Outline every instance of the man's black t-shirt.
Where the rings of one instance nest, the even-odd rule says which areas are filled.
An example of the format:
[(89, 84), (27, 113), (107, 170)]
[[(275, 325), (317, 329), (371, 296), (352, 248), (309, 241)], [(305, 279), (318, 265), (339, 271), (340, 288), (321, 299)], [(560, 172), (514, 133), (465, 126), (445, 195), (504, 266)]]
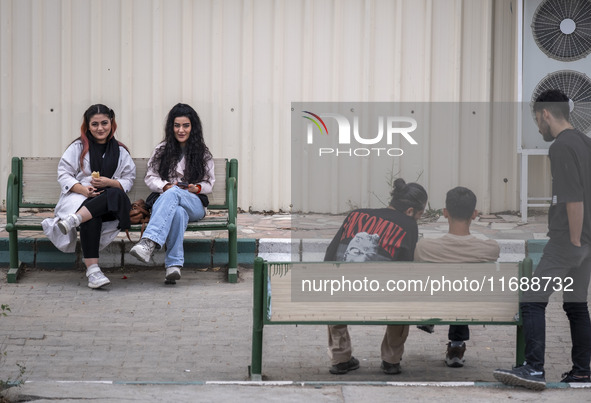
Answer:
[(413, 261), (414, 251), (418, 238), (418, 226), (414, 219), (396, 210), (388, 208), (380, 209), (360, 209), (352, 211), (346, 218), (328, 248), (325, 255), (325, 261), (347, 261), (352, 262), (375, 261)]
[(552, 182), (552, 204), (549, 211), (549, 229), (548, 236), (553, 239), (570, 241), (569, 227), (566, 206), (566, 202), (584, 202), (584, 217), (581, 243), (586, 244), (591, 244), (591, 139), (576, 129), (567, 129), (560, 133), (549, 149), (549, 157), (551, 162)]

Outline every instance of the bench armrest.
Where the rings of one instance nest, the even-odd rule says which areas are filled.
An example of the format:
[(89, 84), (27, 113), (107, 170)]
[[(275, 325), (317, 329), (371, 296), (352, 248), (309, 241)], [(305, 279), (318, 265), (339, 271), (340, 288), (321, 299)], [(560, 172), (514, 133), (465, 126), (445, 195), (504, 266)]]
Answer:
[(19, 216), (19, 188), (18, 190), (19, 183), (19, 179), (17, 174), (18, 170), (19, 162), (18, 158), (14, 157), (12, 161), (12, 172), (9, 174), (7, 182), (7, 222), (6, 229), (9, 233), (14, 230), (14, 224)]
[(227, 184), (227, 189), (228, 211), (228, 222), (231, 224), (236, 224), (237, 214), (237, 208), (236, 185), (236, 178), (229, 178)]
[(237, 208), (238, 166), (238, 162), (236, 159), (232, 159), (229, 163), (229, 169), (227, 181), (226, 186), (226, 198), (228, 206), (228, 224), (237, 224)]

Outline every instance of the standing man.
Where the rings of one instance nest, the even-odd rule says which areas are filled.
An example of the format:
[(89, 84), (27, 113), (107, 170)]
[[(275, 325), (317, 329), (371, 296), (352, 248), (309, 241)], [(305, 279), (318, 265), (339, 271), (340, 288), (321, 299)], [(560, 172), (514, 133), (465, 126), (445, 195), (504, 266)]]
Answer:
[[(443, 216), (448, 219), (449, 228), (448, 233), (440, 238), (423, 239), (419, 241), (415, 250), (414, 260), (420, 262), (459, 263), (493, 262), (497, 261), (501, 249), (495, 240), (477, 238), (470, 233), (470, 224), (476, 217), (479, 212), (475, 209), (477, 200), (476, 196), (470, 189), (463, 187), (456, 187), (447, 192)], [(446, 365), (454, 368), (463, 367), (466, 347), (465, 341), (469, 340), (470, 333), (468, 325), (450, 325), (448, 333), (449, 343), (448, 341), (445, 361)]]
[[(524, 293), (521, 305), (521, 311), (526, 342), (525, 359), (524, 365), (508, 370), (498, 369), (494, 371), (495, 378), (505, 384), (521, 386), (536, 390), (542, 390), (546, 387), (544, 367), (545, 345), (545, 311), (550, 295), (555, 291), (563, 291), (563, 308), (569, 320), (572, 344), (571, 356), (573, 365), (571, 370), (563, 375), (561, 382), (590, 382), (591, 338), (591, 324), (587, 302), (587, 298), (591, 269), (591, 139), (573, 127), (569, 122), (569, 98), (559, 90), (548, 90), (538, 96), (534, 105), (534, 110), (538, 127), (545, 141), (554, 142), (549, 149), (552, 178), (552, 202), (549, 212), (549, 240), (543, 251), (543, 255), (530, 283), (530, 291)], [(544, 286), (548, 278), (551, 282), (549, 287)], [(540, 287), (533, 287), (539, 280)]]

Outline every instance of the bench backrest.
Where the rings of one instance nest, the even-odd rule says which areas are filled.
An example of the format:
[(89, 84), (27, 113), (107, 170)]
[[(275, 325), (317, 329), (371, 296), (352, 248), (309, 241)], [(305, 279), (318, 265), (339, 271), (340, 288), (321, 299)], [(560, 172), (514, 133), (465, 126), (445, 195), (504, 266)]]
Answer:
[[(519, 291), (514, 288), (523, 272), (522, 263), (480, 263), (458, 264), (401, 262), (341, 263), (332, 262), (298, 263), (265, 262), (263, 268), (263, 320), (265, 324), (315, 323), (367, 323), (378, 322), (401, 323), (415, 323), (419, 321), (429, 321), (434, 324), (441, 323), (482, 323), (519, 324)], [(330, 296), (328, 290), (322, 298), (307, 290), (332, 287), (332, 283), (326, 283), (326, 272), (332, 273), (329, 277), (335, 280), (362, 278), (367, 278), (366, 287), (371, 292), (363, 294), (351, 293)], [(435, 298), (429, 295), (436, 280), (441, 284), (442, 276), (450, 280), (450, 286), (467, 287), (473, 291), (461, 294), (455, 291), (444, 293)], [(416, 287), (417, 292), (400, 292), (396, 295), (390, 294), (386, 287), (385, 279), (401, 281), (397, 286)], [(465, 286), (452, 280), (467, 278)], [(349, 284), (354, 288), (362, 287), (362, 282)], [(379, 279), (379, 289), (376, 283), (370, 284), (373, 279)], [(308, 280), (304, 286), (303, 280)]]
[[(56, 157), (41, 158), (37, 157), (22, 157), (20, 161), (20, 169), (19, 178), (21, 178), (20, 199), (19, 204), (21, 208), (40, 207), (54, 207), (59, 199), (60, 191), (57, 181), (57, 168), (60, 158)], [(209, 208), (227, 208), (226, 190), (229, 168), (227, 159), (221, 158), (214, 158), (215, 181), (213, 194), (208, 195), (210, 202)], [(147, 169), (148, 158), (133, 158), (136, 168), (136, 177), (133, 188), (128, 194), (131, 201), (139, 199), (146, 199), (151, 192), (145, 184), (144, 179)]]

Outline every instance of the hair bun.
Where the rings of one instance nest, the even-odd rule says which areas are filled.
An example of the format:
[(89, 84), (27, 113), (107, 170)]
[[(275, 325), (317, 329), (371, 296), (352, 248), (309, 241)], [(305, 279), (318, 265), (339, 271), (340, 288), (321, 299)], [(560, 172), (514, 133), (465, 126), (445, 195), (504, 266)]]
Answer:
[(394, 181), (394, 192), (404, 192), (407, 186), (407, 185), (404, 179), (400, 178), (399, 178)]

